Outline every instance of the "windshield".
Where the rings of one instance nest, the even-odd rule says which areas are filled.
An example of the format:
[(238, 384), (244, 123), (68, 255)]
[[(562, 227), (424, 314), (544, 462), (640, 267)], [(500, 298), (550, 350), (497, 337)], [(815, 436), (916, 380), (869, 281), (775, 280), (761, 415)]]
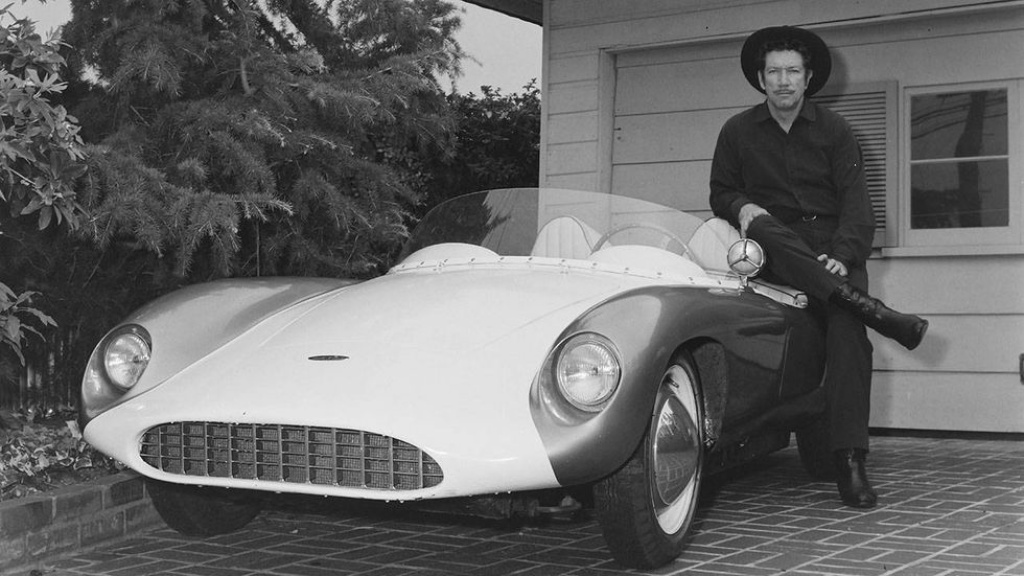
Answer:
[(702, 219), (669, 207), (625, 196), (560, 189), (519, 188), (495, 190), (469, 194), (446, 201), (429, 212), (415, 229), (403, 252), (403, 258), (420, 249), (443, 243), (463, 243), (484, 247), (501, 256), (525, 256), (585, 259), (595, 252), (614, 246), (649, 246), (691, 258), (689, 243), (704, 223)]

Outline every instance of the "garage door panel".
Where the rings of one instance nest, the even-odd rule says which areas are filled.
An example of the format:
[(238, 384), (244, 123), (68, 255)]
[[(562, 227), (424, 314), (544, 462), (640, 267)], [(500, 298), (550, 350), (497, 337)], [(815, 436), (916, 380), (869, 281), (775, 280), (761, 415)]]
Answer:
[(755, 105), (763, 99), (758, 93), (751, 89), (738, 69), (738, 63), (734, 59), (730, 62), (687, 62), (622, 69), (618, 70), (615, 110), (616, 115), (644, 114), (670, 112), (691, 109), (741, 108)]
[(630, 51), (619, 54), (617, 65), (622, 69), (689, 62), (718, 60), (726, 64), (731, 61), (735, 63), (744, 41), (740, 39), (735, 41), (675, 46), (668, 46), (646, 50)]
[(725, 120), (743, 108), (731, 109), (624, 116), (616, 119), (613, 158), (615, 164), (707, 160), (712, 159), (718, 133)]
[(711, 162), (707, 162), (671, 163), (638, 164), (614, 166), (612, 173), (612, 189), (615, 194), (621, 194), (646, 200), (687, 211), (709, 211), (708, 194), (708, 182)]

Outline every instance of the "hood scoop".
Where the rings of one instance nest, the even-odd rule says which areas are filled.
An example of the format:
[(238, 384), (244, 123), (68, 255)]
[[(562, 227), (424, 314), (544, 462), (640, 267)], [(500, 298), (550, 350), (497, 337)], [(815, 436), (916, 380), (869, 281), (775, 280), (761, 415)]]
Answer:
[(328, 361), (343, 361), (349, 359), (349, 356), (334, 354), (325, 354), (323, 355), (316, 355), (308, 357), (308, 360), (313, 361), (321, 362)]

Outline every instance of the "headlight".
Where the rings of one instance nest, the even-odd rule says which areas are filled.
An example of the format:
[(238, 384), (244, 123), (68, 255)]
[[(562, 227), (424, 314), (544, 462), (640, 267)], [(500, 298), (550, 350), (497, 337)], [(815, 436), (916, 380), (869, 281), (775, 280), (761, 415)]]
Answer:
[(151, 347), (147, 335), (139, 329), (130, 328), (110, 336), (103, 350), (103, 367), (109, 381), (119, 388), (126, 390), (132, 388), (140, 379), (150, 360)]
[(572, 405), (584, 411), (593, 412), (599, 411), (619, 386), (621, 371), (620, 362), (612, 344), (606, 339), (596, 334), (580, 334), (569, 339), (561, 349), (555, 369), (557, 382), (561, 393)]

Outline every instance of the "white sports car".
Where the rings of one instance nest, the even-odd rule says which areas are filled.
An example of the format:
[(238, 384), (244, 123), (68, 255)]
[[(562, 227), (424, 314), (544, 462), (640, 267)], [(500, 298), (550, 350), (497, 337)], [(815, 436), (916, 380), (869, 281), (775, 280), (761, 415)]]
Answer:
[[(437, 206), (416, 228), (399, 263), (385, 275), (369, 281), (297, 278), (233, 279), (192, 286), (156, 300), (129, 316), (98, 344), (84, 374), (80, 420), (87, 441), (145, 476), (156, 508), (171, 527), (188, 534), (210, 535), (237, 529), (259, 514), (262, 493), (299, 493), (371, 500), (465, 502), (467, 498), (535, 498), (565, 489), (594, 510), (614, 559), (630, 567), (654, 567), (669, 562), (684, 550), (702, 476), (787, 445), (794, 429), (808, 471), (820, 475), (830, 461), (821, 427), (823, 354), (821, 327), (799, 292), (742, 278), (728, 268), (729, 250), (740, 237), (729, 225), (629, 197), (563, 190), (513, 189), (468, 194)], [(745, 241), (735, 244), (733, 266), (745, 275), (756, 272), (758, 247)]]

